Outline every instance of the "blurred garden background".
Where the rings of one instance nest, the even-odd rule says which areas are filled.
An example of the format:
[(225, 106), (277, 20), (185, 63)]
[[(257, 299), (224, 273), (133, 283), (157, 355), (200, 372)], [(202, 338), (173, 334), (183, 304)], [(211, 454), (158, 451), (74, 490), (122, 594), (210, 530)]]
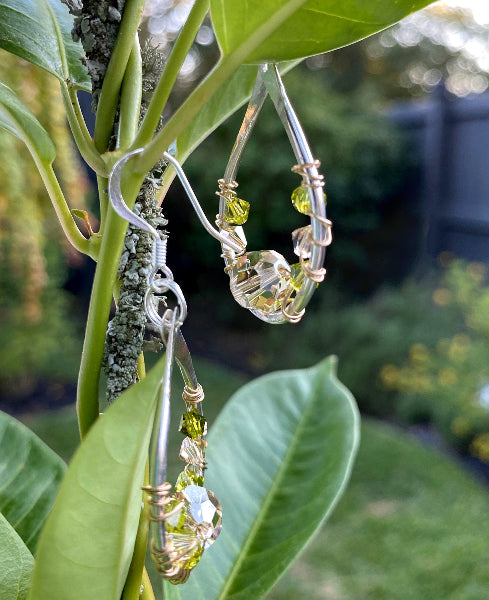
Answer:
[[(489, 174), (489, 12), (485, 1), (438, 3), (386, 31), (353, 46), (308, 59), (283, 79), (325, 175), (329, 217), (334, 223), (334, 242), (327, 254), (328, 275), (300, 325), (269, 326), (261, 322), (233, 302), (217, 243), (202, 230), (176, 183), (164, 203), (169, 233), (168, 262), (187, 299), (190, 311), (184, 331), (205, 390), (210, 423), (231, 394), (248, 379), (270, 371), (312, 366), (330, 353), (339, 356), (339, 378), (353, 393), (364, 417), (363, 438), (351, 485), (333, 516), (313, 544), (270, 595), (270, 600), (440, 599), (475, 600), (486, 598), (489, 576), (486, 565), (489, 499)], [(11, 135), (0, 131), (0, 408), (20, 418), (68, 461), (79, 441), (73, 402), (93, 265), (63, 243), (48, 201), (28, 155)], [(290, 232), (303, 223), (288, 200), (297, 178), (290, 171), (293, 158), (285, 135), (272, 107), (266, 106), (245, 154), (239, 176), (241, 196), (253, 204), (246, 232), (251, 249), (274, 249), (290, 257)], [(55, 165), (72, 206), (97, 230), (97, 217), (91, 204), (92, 184), (70, 141), (54, 79), (11, 56), (1, 53), (0, 78), (21, 93), (60, 148)], [(186, 172), (210, 220), (217, 211), (217, 179), (222, 176), (243, 113), (231, 117), (186, 163)], [(175, 38), (190, 2), (148, 1), (145, 33), (164, 55)], [(186, 94), (217, 55), (211, 29), (203, 27), (181, 74), (179, 94)]]

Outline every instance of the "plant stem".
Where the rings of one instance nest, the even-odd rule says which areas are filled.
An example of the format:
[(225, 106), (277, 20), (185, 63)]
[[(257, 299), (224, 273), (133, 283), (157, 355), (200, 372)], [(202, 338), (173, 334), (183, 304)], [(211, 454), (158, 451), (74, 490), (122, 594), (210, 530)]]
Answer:
[(97, 174), (106, 175), (107, 170), (105, 164), (100, 155), (95, 148), (94, 143), (86, 126), (77, 98), (76, 92), (72, 87), (68, 88), (64, 85), (61, 85), (62, 95), (67, 114), (67, 118), (76, 144), (83, 158), (87, 163)]
[[(141, 512), (136, 537), (133, 554), (125, 584), (121, 600), (139, 600), (140, 596), (140, 590), (143, 578), (144, 565), (145, 561), (148, 540), (149, 522), (148, 516), (144, 507)], [(147, 462), (146, 464), (144, 478), (144, 485), (149, 485), (149, 467)], [(144, 358), (143, 360), (143, 372), (144, 370)], [(141, 372), (138, 374), (141, 376)]]
[(151, 100), (133, 146), (135, 148), (144, 146), (150, 141), (155, 132), (182, 65), (194, 41), (198, 31), (209, 9), (209, 0), (196, 0), (187, 19), (180, 32), (167, 61)]
[(127, 0), (125, 6), (119, 31), (104, 79), (98, 105), (96, 118), (94, 139), (96, 149), (101, 153), (106, 151), (111, 136), (118, 103), (119, 93), (141, 18), (145, 0)]
[[(80, 432), (82, 439), (98, 417), (99, 411), (99, 382), (104, 350), (106, 332), (112, 300), (112, 292), (118, 268), (124, 237), (128, 223), (120, 217), (109, 207), (105, 219), (104, 232), (91, 295), (84, 343), (78, 381), (77, 398), (77, 409)], [(133, 176), (123, 180), (122, 188), (128, 206), (133, 206), (141, 182), (140, 178)]]
[(142, 64), (138, 34), (136, 34), (133, 46), (124, 76), (121, 92), (118, 140), (118, 148), (125, 149), (129, 147), (136, 136), (139, 123), (139, 119), (141, 106), (142, 86)]
[(54, 171), (51, 164), (47, 165), (39, 160), (35, 160), (42, 178), (63, 231), (69, 241), (75, 249), (94, 258), (95, 249), (90, 239), (85, 238), (78, 228), (64, 196)]
[(147, 569), (143, 569), (143, 575), (142, 582), (143, 590), (140, 596), (140, 600), (155, 600), (155, 596), (149, 576), (146, 570)]

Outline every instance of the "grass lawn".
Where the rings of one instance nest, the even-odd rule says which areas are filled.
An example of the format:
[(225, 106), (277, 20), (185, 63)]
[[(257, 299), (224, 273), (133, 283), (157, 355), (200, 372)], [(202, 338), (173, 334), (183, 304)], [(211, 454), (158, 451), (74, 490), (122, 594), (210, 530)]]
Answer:
[[(489, 537), (489, 493), (456, 465), (438, 453), (425, 448), (399, 430), (368, 420), (363, 426), (362, 442), (350, 486), (329, 521), (316, 537), (311, 545), (269, 595), (268, 600), (479, 600), (487, 597), (489, 588), (489, 571), (487, 564)], [(25, 417), (24, 422), (66, 459), (74, 450), (78, 436), (74, 410), (69, 408), (50, 415)], [(196, 368), (206, 392), (205, 410), (211, 425), (228, 396), (245, 381), (242, 377), (208, 362), (196, 361)], [(177, 455), (175, 434), (173, 456)], [(182, 401), (175, 397), (174, 404)]]

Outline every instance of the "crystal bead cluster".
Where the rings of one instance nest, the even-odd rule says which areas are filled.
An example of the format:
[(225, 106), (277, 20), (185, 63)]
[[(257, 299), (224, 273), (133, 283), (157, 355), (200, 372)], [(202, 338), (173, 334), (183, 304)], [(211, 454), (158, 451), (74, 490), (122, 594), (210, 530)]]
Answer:
[(164, 563), (171, 566), (167, 578), (172, 583), (182, 583), (187, 579), (190, 572), (198, 563), (203, 553), (218, 537), (222, 527), (222, 510), (221, 505), (213, 493), (204, 487), (205, 456), (207, 423), (205, 417), (201, 414), (200, 405), (188, 402), (186, 412), (181, 416), (180, 431), (185, 437), (180, 447), (180, 458), (187, 464), (177, 479), (174, 492), (165, 506), (164, 513), (166, 540), (164, 552)]
[[(292, 232), (294, 252), (299, 258), (299, 263), (289, 265), (282, 255), (272, 250), (246, 252), (246, 242), (243, 236), (243, 254), (237, 255), (223, 244), (223, 255), (226, 265), (225, 269), (230, 278), (230, 289), (236, 301), (263, 321), (279, 323), (287, 320), (293, 322), (300, 320), (303, 312), (289, 312), (290, 305), (301, 291), (307, 279), (318, 282), (324, 278), (325, 269), (313, 270), (309, 264), (313, 255), (313, 245), (328, 245), (313, 241), (312, 226), (308, 225), (297, 229)], [(222, 199), (217, 224), (230, 235), (237, 234), (248, 217), (250, 205), (236, 195), (237, 182), (220, 179), (218, 195)], [(307, 168), (319, 166), (319, 161), (315, 161), (309, 165), (295, 165), (292, 170), (303, 177), (303, 183), (293, 191), (291, 196), (292, 204), (298, 212), (312, 217), (311, 200), (311, 189), (323, 186), (323, 175), (310, 176)], [(325, 204), (326, 195), (322, 192)]]

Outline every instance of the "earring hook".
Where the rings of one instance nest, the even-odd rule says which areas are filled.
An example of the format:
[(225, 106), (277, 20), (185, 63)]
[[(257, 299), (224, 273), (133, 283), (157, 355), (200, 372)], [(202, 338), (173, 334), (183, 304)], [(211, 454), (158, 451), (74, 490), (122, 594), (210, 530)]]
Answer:
[[(143, 147), (129, 152), (116, 162), (110, 174), (108, 187), (109, 195), (109, 199), (115, 212), (132, 224), (152, 234), (155, 239), (155, 247), (156, 255), (158, 258), (160, 248), (162, 241), (157, 230), (131, 210), (124, 201), (121, 190), (121, 180), (123, 168), (130, 158), (143, 152)], [(225, 231), (221, 232), (213, 228), (206, 216), (179, 162), (171, 155), (167, 152), (163, 152), (163, 158), (172, 164), (193, 207), (201, 223), (209, 234), (223, 244), (238, 252), (243, 250), (242, 246), (238, 243)]]

